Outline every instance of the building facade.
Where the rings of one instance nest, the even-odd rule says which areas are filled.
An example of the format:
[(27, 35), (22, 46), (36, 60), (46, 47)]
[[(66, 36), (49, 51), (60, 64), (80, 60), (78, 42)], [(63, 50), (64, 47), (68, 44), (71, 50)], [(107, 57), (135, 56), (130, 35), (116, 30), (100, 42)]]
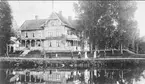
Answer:
[(48, 19), (38, 19), (37, 17), (33, 20), (27, 20), (22, 24), (21, 29), (21, 44), (19, 48), (21, 50), (27, 49), (32, 50), (44, 50), (49, 52), (52, 51), (79, 51), (81, 50), (79, 42), (81, 40), (75, 34), (75, 28), (73, 28), (72, 24), (59, 13), (53, 12)]

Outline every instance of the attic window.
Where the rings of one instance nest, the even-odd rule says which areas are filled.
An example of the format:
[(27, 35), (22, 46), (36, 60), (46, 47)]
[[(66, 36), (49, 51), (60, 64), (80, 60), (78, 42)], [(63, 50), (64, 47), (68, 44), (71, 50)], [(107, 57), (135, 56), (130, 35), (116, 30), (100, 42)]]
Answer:
[(54, 26), (55, 26), (54, 21), (51, 21), (51, 25)]
[(72, 32), (69, 30), (67, 30), (67, 34), (70, 35), (72, 35)]

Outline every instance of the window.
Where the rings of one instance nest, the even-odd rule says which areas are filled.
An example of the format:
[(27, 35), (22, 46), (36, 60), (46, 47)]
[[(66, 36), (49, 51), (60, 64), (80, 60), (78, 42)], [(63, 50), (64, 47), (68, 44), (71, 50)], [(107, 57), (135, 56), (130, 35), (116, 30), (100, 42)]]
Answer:
[(69, 35), (69, 30), (67, 30), (67, 34)]
[(58, 36), (60, 36), (60, 32), (56, 32), (56, 36), (60, 37)]
[(55, 22), (53, 21), (51, 21), (51, 26), (55, 26)]
[(40, 47), (41, 46), (41, 42), (39, 41), (37, 41), (37, 45)]
[(58, 20), (57, 19), (57, 24), (58, 26), (61, 25), (61, 22)]
[(70, 41), (67, 42), (68, 46), (71, 46)]
[(60, 75), (58, 75), (58, 79), (60, 79)]
[(60, 24), (59, 20), (55, 20), (57, 19), (53, 20), (50, 22), (51, 26), (55, 26), (60, 25)]
[(58, 41), (56, 41), (56, 46), (59, 47), (60, 47), (60, 42)]
[(52, 47), (52, 44), (50, 40), (49, 45), (49, 47)]
[(27, 39), (28, 35), (26, 31), (26, 36), (25, 36)]
[(69, 46), (73, 46), (73, 41), (69, 41), (71, 40), (67, 41), (67, 45)]
[(55, 36), (58, 36), (58, 32), (54, 33), (57, 35)]
[(22, 37), (26, 37), (25, 32), (22, 32), (21, 35)]
[(42, 37), (42, 32), (40, 30), (38, 33), (38, 37)]
[(70, 41), (70, 45), (73, 46), (73, 41)]
[(33, 37), (35, 37), (34, 34), (33, 32)]
[(48, 37), (52, 37), (53, 35), (53, 33), (52, 32), (48, 32)]
[(59, 80), (60, 75), (58, 75), (60, 74), (56, 75), (56, 80)]
[(72, 32), (69, 30), (67, 30), (67, 34), (70, 35), (72, 35)]
[(48, 32), (48, 37), (50, 37), (50, 32)]

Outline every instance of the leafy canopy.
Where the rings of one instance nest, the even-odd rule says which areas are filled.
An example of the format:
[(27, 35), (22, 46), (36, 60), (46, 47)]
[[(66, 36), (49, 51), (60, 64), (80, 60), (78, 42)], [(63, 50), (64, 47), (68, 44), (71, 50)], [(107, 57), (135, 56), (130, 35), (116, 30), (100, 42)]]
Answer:
[(85, 38), (89, 38), (89, 42), (92, 47), (92, 49), (95, 49), (95, 46), (100, 49), (111, 48), (119, 48), (120, 44), (123, 44), (123, 47), (127, 47), (134, 37), (133, 35), (137, 34), (137, 29), (136, 25), (137, 25), (135, 20), (134, 19), (134, 13), (136, 9), (136, 2), (132, 1), (82, 1), (80, 0), (79, 2), (74, 4), (75, 11), (78, 17), (78, 22), (77, 29), (82, 32), (83, 32), (83, 37)]
[(9, 6), (8, 2), (4, 1), (1, 1), (0, 4), (0, 54), (4, 54), (6, 51), (6, 45), (9, 41), (11, 33), (11, 28), (12, 20), (10, 19), (12, 19), (10, 6)]

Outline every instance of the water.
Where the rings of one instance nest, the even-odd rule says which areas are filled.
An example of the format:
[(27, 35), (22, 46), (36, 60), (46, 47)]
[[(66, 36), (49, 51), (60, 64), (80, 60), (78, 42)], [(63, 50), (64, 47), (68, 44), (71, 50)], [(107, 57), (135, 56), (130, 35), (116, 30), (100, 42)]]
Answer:
[[(54, 69), (37, 71), (35, 70), (26, 70), (28, 69), (22, 70), (18, 70), (9, 69), (5, 70), (1, 70), (1, 84), (137, 84), (137, 82), (145, 81), (143, 80), (145, 76), (145, 71), (140, 69), (131, 70), (127, 70), (107, 69), (102, 70), (100, 69), (94, 69), (90, 70), (86, 69), (82, 70), (60, 69)], [(140, 84), (139, 82), (138, 84)]]
[[(144, 84), (145, 82), (145, 69), (143, 61), (139, 64), (127, 63), (126, 62), (122, 64), (116, 62), (107, 64), (107, 67), (104, 65), (97, 67), (98, 66), (89, 67), (81, 66), (80, 68), (79, 64), (73, 64), (77, 66), (78, 67), (63, 67), (49, 66), (44, 67), (43, 64), (39, 64), (41, 65), (36, 64), (32, 64), (35, 66), (33, 66), (28, 63), (28, 65), (25, 62), (23, 68), (21, 63), (21, 68), (18, 63), (15, 63), (12, 67), (12, 63), (9, 64), (9, 65), (11, 64), (11, 66), (7, 67), (2, 67), (2, 66), (1, 64), (0, 75), (0, 84)], [(6, 62), (3, 66), (8, 66), (8, 63), (6, 65)], [(25, 66), (31, 65), (28, 67)], [(120, 66), (120, 65), (124, 65), (125, 66)], [(65, 65), (66, 64), (62, 65), (65, 66)], [(134, 65), (131, 65), (132, 64)], [(31, 67), (33, 68), (30, 68)]]

